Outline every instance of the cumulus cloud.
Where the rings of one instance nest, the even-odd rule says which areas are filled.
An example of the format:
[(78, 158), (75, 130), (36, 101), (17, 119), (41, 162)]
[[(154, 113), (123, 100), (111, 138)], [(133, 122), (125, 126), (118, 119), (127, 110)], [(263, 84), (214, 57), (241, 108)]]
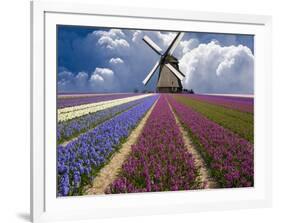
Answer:
[(99, 37), (97, 44), (111, 50), (113, 50), (117, 48), (126, 48), (130, 47), (129, 43), (127, 41), (124, 37), (125, 37), (125, 35), (122, 30), (118, 29), (111, 29), (108, 31), (101, 31), (103, 30), (95, 31), (91, 34), (98, 37)]
[(83, 89), (83, 88), (87, 87), (88, 78), (88, 74), (85, 72), (79, 72), (76, 74), (67, 70), (64, 67), (63, 71), (59, 72), (58, 75), (58, 89), (63, 92), (66, 91), (71, 91), (79, 89)]
[(181, 41), (178, 46), (181, 50), (183, 54), (184, 54), (190, 51), (195, 48), (199, 45), (199, 43), (198, 39), (196, 39), (192, 38), (192, 39)]
[(97, 74), (103, 77), (111, 77), (115, 74), (114, 73), (111, 69), (107, 68), (101, 68), (97, 67), (94, 72), (94, 74)]
[(90, 83), (91, 89), (95, 91), (95, 92), (99, 92), (116, 91), (120, 90), (119, 87), (119, 82), (116, 78), (114, 74), (114, 71), (108, 68), (101, 68), (97, 67), (90, 77)]
[(117, 57), (115, 58), (111, 58), (109, 61), (110, 64), (121, 64), (125, 62), (121, 59), (122, 58)]
[(251, 51), (248, 47), (240, 45), (236, 46), (220, 46), (216, 41), (212, 41), (207, 44), (201, 44), (197, 47), (184, 54), (182, 58), (180, 59), (179, 64), (181, 71), (187, 75), (182, 84), (185, 88), (192, 89), (199, 93), (228, 93), (253, 94), (253, 81), (254, 57)]
[(164, 46), (168, 46), (175, 37), (176, 35), (176, 33), (172, 32), (163, 32), (157, 31), (159, 32), (156, 32), (157, 37), (161, 40)]
[(93, 91), (93, 90), (97, 92), (114, 91), (118, 91), (119, 89), (119, 84), (114, 75), (114, 71), (108, 68), (101, 68), (97, 67), (91, 75), (89, 77), (89, 74), (85, 72), (80, 72), (76, 73), (76, 74), (66, 70), (61, 71), (58, 75), (59, 79), (58, 84), (58, 88), (59, 92), (70, 92), (74, 91), (78, 92)]
[(98, 44), (101, 44), (99, 45), (104, 46), (109, 49), (114, 50), (115, 48), (122, 47), (129, 47), (129, 43), (126, 40), (122, 39), (112, 39), (111, 37), (105, 36), (104, 37), (100, 37), (99, 41), (98, 39)]
[(67, 70), (64, 70), (58, 73), (58, 77), (59, 81), (66, 81), (74, 77), (74, 74), (71, 72)]
[(125, 36), (124, 32), (120, 29), (111, 29), (108, 31), (101, 30), (95, 31), (92, 33), (98, 36), (107, 36), (112, 38), (117, 37), (123, 37)]
[(78, 72), (78, 73), (75, 77), (76, 80), (82, 83), (85, 83), (88, 79), (88, 74), (85, 72)]
[(176, 34), (175, 32), (171, 32), (153, 31), (147, 31), (135, 30), (134, 32), (133, 30), (132, 41), (134, 42), (138, 42), (142, 41), (143, 36), (147, 35), (148, 36), (158, 45), (164, 49), (166, 49), (173, 39), (175, 38)]
[(95, 83), (96, 82), (103, 83), (104, 81), (103, 77), (98, 74), (92, 74), (90, 80), (93, 84), (93, 81)]
[(64, 69), (64, 70), (58, 73), (58, 88), (63, 90), (68, 88), (69, 85), (73, 85), (72, 84), (73, 81), (72, 81), (75, 76), (72, 72), (69, 71)]
[[(101, 91), (120, 92), (132, 91), (136, 88), (140, 90), (146, 89), (141, 82), (159, 57), (141, 40), (144, 35), (150, 36), (160, 47), (163, 41), (159, 38), (157, 36), (156, 32), (151, 31), (129, 30), (111, 29), (109, 30), (96, 30), (89, 33), (84, 38), (76, 38), (71, 42), (66, 42), (63, 36), (60, 42), (61, 51), (67, 52), (63, 61), (69, 61), (67, 65), (63, 63), (59, 66), (69, 67), (73, 71), (73, 67), (77, 72), (69, 73), (70, 77), (60, 84), (59, 89), (61, 91)], [(78, 71), (85, 70), (88, 76), (80, 74), (78, 77)], [(155, 81), (152, 79), (149, 85), (153, 86)], [(111, 72), (107, 70), (109, 65)], [(67, 77), (68, 72), (64, 74)], [(157, 78), (157, 73), (154, 77)]]
[[(97, 30), (90, 32), (84, 36), (79, 35), (71, 41), (66, 41), (66, 37), (62, 35), (59, 46), (60, 52), (64, 52), (63, 57), (59, 56), (60, 66), (69, 68), (73, 73), (65, 69), (59, 70), (58, 77), (59, 90), (77, 91), (116, 92), (127, 92), (136, 89), (141, 91), (145, 89), (154, 90), (157, 82), (158, 72), (155, 73), (147, 86), (142, 85), (142, 81), (150, 71), (159, 57), (142, 39), (144, 35), (149, 36), (164, 52), (175, 36), (175, 32), (117, 29), (108, 29), (106, 30)], [(179, 59), (181, 71), (187, 75), (182, 84), (186, 88), (191, 88), (200, 93), (250, 93), (253, 89), (253, 54), (247, 47), (239, 46), (241, 37), (225, 35), (197, 33), (187, 33), (174, 51), (174, 55)], [(247, 41), (243, 41), (242, 45), (249, 45)], [(86, 72), (78, 72), (83, 70)]]
[(140, 38), (142, 33), (144, 33), (140, 30), (135, 30), (134, 32), (133, 30), (133, 35), (132, 40), (133, 42), (137, 42)]

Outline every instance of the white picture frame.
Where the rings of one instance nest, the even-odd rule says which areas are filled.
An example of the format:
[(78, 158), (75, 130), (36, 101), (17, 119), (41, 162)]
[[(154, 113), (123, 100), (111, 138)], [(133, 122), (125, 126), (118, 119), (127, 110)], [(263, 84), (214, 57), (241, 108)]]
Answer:
[[(31, 22), (32, 26), (31, 35), (31, 137), (31, 216), (34, 223), (48, 220), (102, 218), (118, 216), (147, 215), (155, 214), (178, 213), (193, 211), (218, 210), (267, 207), (271, 205), (271, 76), (271, 16), (202, 12), (194, 12), (170, 10), (163, 10), (100, 6), (92, 4), (61, 2), (34, 1), (31, 5)], [(254, 188), (236, 189), (223, 189), (182, 192), (166, 192), (154, 193), (98, 196), (94, 197), (88, 196), (82, 197), (56, 198), (56, 180), (55, 176), (56, 168), (54, 164), (56, 160), (54, 142), (54, 129), (56, 125), (56, 106), (55, 102), (56, 94), (56, 24), (64, 24), (111, 27), (136, 28), (145, 28), (167, 30), (194, 31), (251, 34), (255, 35), (255, 165), (255, 184)]]

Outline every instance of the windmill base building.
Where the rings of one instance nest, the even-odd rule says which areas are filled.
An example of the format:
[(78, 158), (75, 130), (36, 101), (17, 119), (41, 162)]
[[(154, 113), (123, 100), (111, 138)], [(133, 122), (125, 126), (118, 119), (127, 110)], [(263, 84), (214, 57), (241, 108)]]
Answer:
[(158, 79), (156, 92), (159, 93), (181, 93), (183, 88), (181, 82), (181, 80), (166, 66), (165, 67), (165, 63), (170, 63), (174, 68), (179, 69), (178, 66), (178, 61), (175, 57), (171, 56), (167, 57), (164, 64), (160, 65), (160, 70)]

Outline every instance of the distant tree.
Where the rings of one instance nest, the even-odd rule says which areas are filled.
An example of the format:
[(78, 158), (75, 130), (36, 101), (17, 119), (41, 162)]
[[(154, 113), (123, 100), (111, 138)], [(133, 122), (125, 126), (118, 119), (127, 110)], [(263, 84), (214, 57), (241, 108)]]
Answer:
[(183, 93), (188, 94), (194, 94), (194, 93), (193, 89), (188, 90), (190, 89), (183, 89), (183, 91), (182, 89)]
[(139, 91), (136, 87), (134, 90), (134, 93), (138, 93)]

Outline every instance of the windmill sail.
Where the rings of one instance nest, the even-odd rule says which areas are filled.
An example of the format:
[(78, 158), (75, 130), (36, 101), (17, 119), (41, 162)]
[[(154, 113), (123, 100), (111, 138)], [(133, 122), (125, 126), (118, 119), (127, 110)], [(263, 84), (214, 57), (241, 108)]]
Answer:
[(174, 51), (180, 42), (184, 35), (184, 32), (179, 32), (174, 39), (168, 48), (165, 53), (165, 55), (171, 55)]
[(158, 61), (157, 61), (153, 68), (143, 81), (143, 84), (146, 85), (151, 78), (155, 71), (156, 71), (160, 64), (160, 60)]
[(148, 36), (144, 36), (143, 39), (157, 54), (161, 55), (163, 54), (161, 54), (162, 50), (156, 43), (154, 43)]
[(184, 77), (184, 75), (170, 64), (171, 63), (168, 63), (164, 65), (167, 66), (171, 72), (175, 75), (182, 81)]
[(157, 85), (157, 92), (182, 92), (182, 85), (181, 81), (184, 79), (185, 75), (180, 72), (178, 65), (178, 59), (172, 55), (174, 51), (180, 42), (184, 35), (184, 32), (179, 32), (172, 41), (166, 50), (164, 54), (162, 54), (162, 49), (147, 36), (143, 37), (144, 42), (150, 46), (160, 57), (152, 69), (143, 81), (143, 84), (146, 85), (149, 81), (159, 67), (159, 73)]

